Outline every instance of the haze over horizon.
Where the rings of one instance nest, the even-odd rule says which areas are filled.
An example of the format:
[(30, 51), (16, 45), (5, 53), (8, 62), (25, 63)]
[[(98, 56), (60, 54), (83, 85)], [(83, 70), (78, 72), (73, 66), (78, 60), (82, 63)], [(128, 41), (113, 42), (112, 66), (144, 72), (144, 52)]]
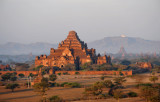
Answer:
[(27, 44), (31, 43), (40, 42), (54, 43), (58, 43), (66, 38), (70, 30), (74, 30), (77, 32), (80, 39), (86, 42), (90, 42), (101, 39), (105, 37), (111, 37), (125, 35), (128, 37), (139, 37), (148, 40), (160, 41), (160, 1), (158, 0), (66, 0), (8, 0), (1, 0), (0, 3), (0, 35), (1, 35), (0, 40), (0, 44), (4, 44), (8, 42), (15, 42)]

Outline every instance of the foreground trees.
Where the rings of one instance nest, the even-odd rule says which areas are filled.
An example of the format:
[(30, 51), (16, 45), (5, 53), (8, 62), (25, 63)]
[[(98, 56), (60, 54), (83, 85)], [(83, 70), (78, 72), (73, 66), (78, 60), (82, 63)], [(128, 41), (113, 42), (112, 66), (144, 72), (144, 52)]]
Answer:
[(155, 84), (155, 83), (158, 79), (158, 77), (156, 76), (152, 76), (148, 79)]
[(13, 74), (11, 73), (8, 73), (4, 74), (1, 76), (2, 80), (6, 81), (7, 80), (8, 81), (11, 77)]
[(125, 77), (118, 77), (114, 79), (114, 82), (116, 87), (124, 87), (122, 86), (125, 81), (126, 83), (126, 81)]
[(49, 75), (49, 80), (54, 81), (58, 78), (57, 77), (55, 74), (51, 74), (53, 75)]
[(45, 94), (48, 89), (49, 91), (49, 87), (48, 78), (42, 78), (42, 79), (40, 83), (36, 83), (33, 87), (35, 92), (39, 93), (38, 94), (42, 96), (42, 101), (45, 101), (46, 99)]
[(142, 86), (140, 89), (140, 96), (146, 100), (146, 102), (160, 102), (160, 85), (156, 86), (157, 87), (153, 86)]
[(65, 102), (63, 99), (58, 96), (51, 96), (50, 99), (49, 97), (47, 102)]
[[(89, 87), (85, 88), (84, 96), (88, 98), (94, 98), (95, 96), (96, 100), (98, 98), (102, 98), (113, 97), (117, 100), (119, 101), (119, 100), (122, 96), (123, 94), (121, 90), (122, 87), (123, 89), (123, 84), (126, 80), (125, 77), (118, 77), (114, 79), (114, 83), (110, 80), (100, 81), (102, 82), (97, 82)], [(109, 89), (108, 93), (105, 93), (104, 90), (105, 88)]]
[(122, 90), (121, 89), (117, 89), (113, 91), (113, 97), (119, 102), (119, 99), (122, 98), (123, 94)]
[[(42, 102), (46, 102), (47, 99), (45, 95), (46, 95), (46, 91), (49, 90), (49, 86), (51, 85), (49, 84), (49, 80), (51, 81), (55, 81), (57, 79), (56, 75), (51, 75), (49, 76), (49, 79), (42, 76), (42, 78), (40, 83), (37, 83), (33, 87), (35, 92), (37, 92), (41, 96), (42, 99), (41, 100)], [(57, 101), (54, 101), (52, 100), (52, 101), (50, 100), (50, 102), (57, 102)], [(40, 73), (41, 75), (42, 73)], [(51, 99), (53, 99), (52, 97)], [(56, 99), (57, 99), (57, 98)], [(59, 102), (59, 101), (58, 102)]]
[(7, 84), (6, 86), (6, 89), (11, 89), (13, 93), (14, 91), (14, 89), (19, 87), (19, 84), (15, 83), (11, 84)]
[(8, 73), (4, 74), (1, 76), (2, 80), (7, 81), (13, 81), (13, 82), (17, 80), (16, 74), (14, 73)]
[(22, 74), (17, 75), (21, 78), (22, 78), (26, 75)]
[(102, 94), (103, 90), (102, 89), (104, 86), (105, 85), (101, 82), (96, 82), (96, 83), (89, 87), (85, 88), (85, 92), (84, 93), (85, 97), (88, 97), (89, 98), (93, 96), (97, 96), (101, 94)]

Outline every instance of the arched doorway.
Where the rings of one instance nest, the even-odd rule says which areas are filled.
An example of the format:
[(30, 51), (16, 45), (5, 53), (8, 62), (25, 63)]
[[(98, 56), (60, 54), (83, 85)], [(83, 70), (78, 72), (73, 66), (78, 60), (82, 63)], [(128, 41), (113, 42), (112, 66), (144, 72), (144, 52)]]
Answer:
[(63, 68), (64, 66), (65, 65), (61, 65), (60, 68)]

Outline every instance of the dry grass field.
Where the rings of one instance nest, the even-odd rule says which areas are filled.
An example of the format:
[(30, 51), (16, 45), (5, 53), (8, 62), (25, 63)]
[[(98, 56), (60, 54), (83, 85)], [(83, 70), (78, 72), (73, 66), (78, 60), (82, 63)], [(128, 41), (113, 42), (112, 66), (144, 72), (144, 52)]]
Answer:
[[(32, 88), (28, 88), (24, 86), (22, 86), (19, 88), (15, 89), (15, 92), (12, 93), (11, 90), (7, 89), (6, 90), (4, 86), (0, 86), (0, 102), (37, 102), (39, 101), (41, 97), (37, 95), (38, 94), (34, 92)], [(57, 87), (53, 87), (48, 90), (46, 94), (47, 98), (48, 97), (52, 96), (57, 95), (60, 97), (61, 97), (69, 102), (116, 102), (118, 101), (113, 98), (106, 99), (90, 100), (77, 100), (83, 97), (84, 88), (73, 88)], [(63, 76), (58, 76), (58, 78), (56, 81), (57, 83), (68, 82), (77, 82), (81, 84), (82, 85), (88, 86), (98, 81), (102, 81), (100, 79), (101, 75), (61, 75)], [(130, 78), (126, 78), (127, 80), (124, 84), (125, 88), (123, 89), (124, 93), (126, 93), (130, 91), (133, 91), (139, 93), (139, 90), (133, 86), (137, 83), (136, 82), (134, 79)], [(145, 101), (141, 98), (137, 97), (133, 98), (126, 98), (120, 99), (120, 102), (143, 102)], [(144, 77), (142, 81), (146, 83), (147, 82), (151, 82), (147, 79), (149, 79), (149, 74), (143, 74)], [(107, 76), (108, 77), (104, 79), (106, 80), (113, 80), (115, 76)], [(157, 82), (158, 83), (160, 83), (160, 76), (159, 79)]]

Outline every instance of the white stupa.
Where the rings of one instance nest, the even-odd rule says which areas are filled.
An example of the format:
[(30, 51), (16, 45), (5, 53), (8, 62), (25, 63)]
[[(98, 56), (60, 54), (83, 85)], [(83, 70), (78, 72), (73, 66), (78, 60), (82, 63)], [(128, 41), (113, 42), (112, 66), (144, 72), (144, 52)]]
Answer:
[(123, 38), (127, 36), (122, 34), (121, 37), (123, 37)]

